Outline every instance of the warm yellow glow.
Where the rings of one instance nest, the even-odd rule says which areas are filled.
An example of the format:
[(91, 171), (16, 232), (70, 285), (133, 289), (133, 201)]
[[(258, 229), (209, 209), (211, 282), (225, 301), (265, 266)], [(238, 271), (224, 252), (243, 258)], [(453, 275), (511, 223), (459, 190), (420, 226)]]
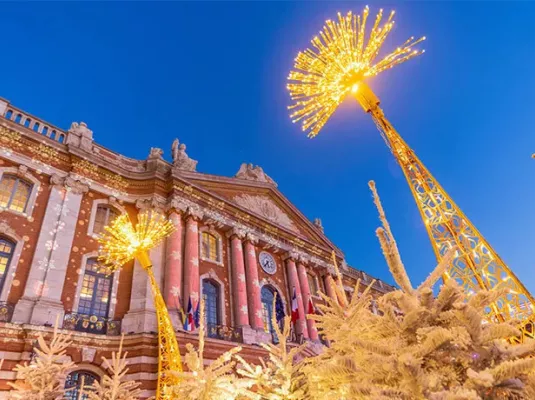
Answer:
[(357, 93), (359, 82), (376, 75), (423, 53), (423, 50), (416, 50), (412, 48), (426, 37), (415, 40), (413, 36), (392, 52), (377, 60), (380, 51), (394, 24), (392, 11), (385, 23), (381, 25), (383, 10), (379, 10), (370, 33), (366, 38), (366, 24), (370, 8), (366, 7), (361, 15), (355, 15), (349, 11), (345, 17), (339, 13), (337, 22), (328, 20), (322, 31), (311, 42), (313, 47), (299, 53), (295, 59), (294, 69), (290, 73), (288, 78), (291, 82), (287, 85), (293, 104), (289, 108), (294, 110), (291, 115), (293, 122), (302, 121), (302, 129), (309, 132), (309, 137), (315, 137), (348, 93)]
[(174, 230), (174, 225), (162, 215), (154, 211), (149, 211), (138, 214), (138, 222), (134, 227), (126, 214), (120, 216), (113, 221), (110, 225), (105, 227), (105, 232), (99, 237), (98, 241), (101, 246), (99, 250), (99, 259), (106, 267), (108, 272), (112, 272), (121, 267), (126, 263), (137, 257), (142, 259), (147, 257), (141, 257), (157, 245)]

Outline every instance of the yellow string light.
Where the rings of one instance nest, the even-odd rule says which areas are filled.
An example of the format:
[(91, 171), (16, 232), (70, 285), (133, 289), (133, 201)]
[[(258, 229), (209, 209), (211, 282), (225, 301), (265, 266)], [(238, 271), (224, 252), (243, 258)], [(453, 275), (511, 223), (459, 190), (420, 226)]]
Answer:
[(317, 135), (347, 94), (359, 92), (359, 84), (365, 80), (421, 54), (424, 50), (416, 50), (412, 48), (426, 38), (415, 39), (411, 37), (395, 50), (378, 60), (378, 54), (394, 25), (394, 11), (391, 12), (385, 23), (381, 25), (383, 10), (379, 10), (371, 31), (366, 39), (366, 27), (369, 11), (367, 6), (361, 16), (349, 12), (344, 16), (338, 12), (338, 22), (328, 20), (322, 31), (311, 42), (314, 49), (308, 49), (299, 53), (295, 59), (294, 69), (290, 73), (288, 78), (290, 82), (287, 86), (293, 103), (289, 108), (294, 111), (290, 114), (294, 123), (302, 120), (302, 129), (309, 132), (308, 136), (313, 137)]

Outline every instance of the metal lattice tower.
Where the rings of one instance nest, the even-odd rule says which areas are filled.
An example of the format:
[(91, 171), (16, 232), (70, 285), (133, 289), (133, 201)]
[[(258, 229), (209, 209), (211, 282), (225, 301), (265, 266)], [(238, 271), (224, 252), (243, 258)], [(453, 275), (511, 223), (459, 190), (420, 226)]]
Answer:
[(507, 293), (486, 308), (488, 319), (498, 321), (516, 321), (522, 332), (522, 336), (513, 340), (522, 342), (525, 337), (535, 338), (534, 325), (535, 318), (533, 297), (509, 268), (431, 174), (386, 118), (379, 104), (379, 100), (365, 83), (360, 85), (359, 91), (355, 96), (366, 112), (370, 114), (388, 146), (401, 167), (417, 204), (438, 261), (440, 262), (450, 248), (455, 246), (459, 249), (444, 278), (456, 280), (470, 294), (482, 289), (492, 291), (507, 289)]

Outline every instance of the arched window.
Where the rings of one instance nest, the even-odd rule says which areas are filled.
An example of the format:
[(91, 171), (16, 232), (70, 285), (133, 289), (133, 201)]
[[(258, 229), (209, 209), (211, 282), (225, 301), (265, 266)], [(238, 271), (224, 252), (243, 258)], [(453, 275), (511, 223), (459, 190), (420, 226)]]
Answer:
[(218, 337), (218, 331), (217, 326), (220, 325), (220, 315), (219, 311), (220, 301), (220, 297), (219, 284), (209, 279), (204, 279), (202, 283), (202, 291), (203, 297), (205, 304), (205, 321), (207, 329), (207, 333), (209, 337)]
[(219, 242), (219, 238), (213, 234), (206, 232), (202, 232), (202, 250), (201, 257), (204, 259), (216, 262), (221, 262), (221, 258)]
[(110, 224), (114, 219), (118, 217), (120, 213), (114, 208), (108, 205), (104, 204), (97, 205), (96, 213), (94, 219), (94, 223), (92, 231), (94, 234), (98, 234), (104, 232), (104, 227)]
[(31, 124), (31, 120), (30, 118), (26, 118), (24, 124), (25, 127), (29, 128), (30, 124)]
[(19, 212), (25, 212), (30, 194), (33, 185), (16, 176), (7, 174), (3, 174), (0, 183), (0, 207)]
[(2, 292), (6, 276), (7, 276), (10, 265), (14, 251), (15, 247), (15, 243), (8, 240), (0, 237), (0, 293)]
[[(276, 341), (277, 339), (274, 327), (272, 323), (272, 318), (275, 312), (276, 319), (279, 320), (284, 316), (284, 309), (280, 295), (277, 291), (269, 286), (263, 286), (261, 290), (261, 298), (263, 315), (264, 327), (265, 331), (272, 334), (273, 341)], [(275, 309), (274, 311), (273, 307), (273, 302), (275, 294), (277, 294)]]
[(36, 124), (35, 122), (32, 129), (36, 132), (38, 132), (40, 127), (40, 125), (37, 121)]
[(17, 123), (20, 123), (22, 118), (22, 115), (21, 114), (17, 114), (14, 121)]
[(67, 376), (65, 383), (65, 400), (88, 400), (88, 396), (84, 393), (79, 399), (79, 393), (82, 383), (82, 379), (83, 377), (84, 392), (86, 392), (88, 386), (92, 386), (94, 382), (100, 380), (98, 376), (93, 373), (86, 371), (74, 371)]
[(59, 143), (63, 143), (65, 138), (65, 135), (64, 134), (60, 134), (57, 140), (58, 140)]
[(102, 270), (96, 258), (92, 258), (87, 261), (82, 284), (77, 312), (83, 316), (88, 316), (89, 318), (81, 317), (79, 321), (80, 326), (76, 326), (77, 330), (102, 332), (102, 326), (97, 323), (108, 317), (112, 285), (112, 275), (106, 275)]
[(12, 110), (8, 110), (5, 116), (6, 119), (10, 120), (12, 118), (13, 112)]

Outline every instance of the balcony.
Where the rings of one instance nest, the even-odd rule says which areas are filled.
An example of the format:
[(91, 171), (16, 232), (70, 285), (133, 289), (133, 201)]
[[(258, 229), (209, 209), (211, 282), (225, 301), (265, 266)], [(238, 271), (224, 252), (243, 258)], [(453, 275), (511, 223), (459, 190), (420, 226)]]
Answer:
[(10, 322), (12, 317), (13, 311), (14, 308), (12, 304), (8, 304), (7, 302), (0, 302), (0, 322)]
[(75, 313), (66, 313), (64, 319), (63, 328), (66, 329), (96, 334), (105, 334), (113, 336), (121, 335), (121, 320), (111, 320), (107, 318), (100, 317), (93, 315), (87, 315)]
[(221, 325), (207, 324), (206, 328), (208, 337), (232, 342), (243, 343), (243, 338), (241, 330), (236, 328)]

